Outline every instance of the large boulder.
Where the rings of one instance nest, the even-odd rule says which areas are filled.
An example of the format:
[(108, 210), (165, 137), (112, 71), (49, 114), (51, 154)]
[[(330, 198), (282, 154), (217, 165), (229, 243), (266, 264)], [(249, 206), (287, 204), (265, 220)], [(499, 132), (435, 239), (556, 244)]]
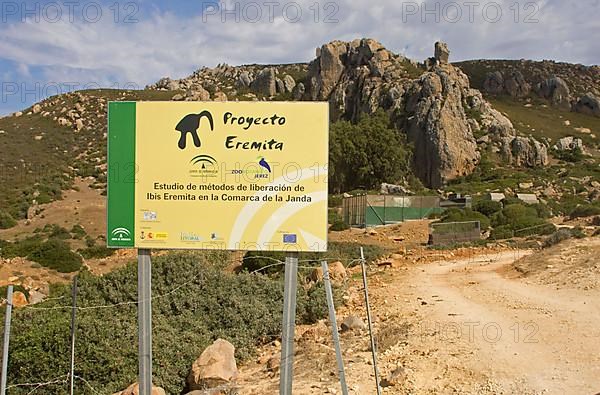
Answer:
[(584, 147), (582, 139), (571, 136), (569, 136), (559, 139), (553, 147), (556, 151), (568, 151), (579, 150), (580, 152), (584, 152), (585, 147)]
[(255, 92), (267, 96), (274, 96), (276, 93), (276, 77), (275, 68), (269, 67), (264, 69), (259, 72), (255, 79), (250, 85), (250, 89)]
[(365, 324), (363, 320), (359, 317), (357, 316), (348, 316), (343, 320), (341, 324), (341, 328), (342, 332), (351, 331), (359, 331), (364, 329), (365, 328)]
[(221, 339), (217, 339), (214, 343), (205, 349), (197, 360), (193, 364), (187, 380), (188, 384), (190, 390), (201, 390), (207, 388), (211, 388), (227, 384), (233, 381), (237, 378), (238, 372), (234, 354), (235, 350), (234, 346), (228, 341)]
[(570, 90), (566, 82), (561, 77), (552, 77), (543, 81), (536, 85), (536, 91), (538, 95), (550, 101), (553, 105), (566, 110), (571, 110), (571, 99)]
[(518, 136), (512, 139), (504, 140), (508, 143), (505, 147), (504, 152), (508, 160), (516, 166), (525, 167), (534, 167), (545, 166), (549, 164), (549, 158), (546, 146), (532, 137), (524, 137)]
[(286, 74), (283, 79), (283, 81), (284, 87), (286, 92), (291, 93), (295, 87), (296, 85), (294, 78), (289, 75)]
[(485, 79), (483, 84), (483, 88), (486, 93), (493, 94), (500, 94), (504, 92), (504, 79), (503, 74), (499, 71), (498, 71), (488, 73)]
[(573, 109), (577, 112), (593, 116), (600, 117), (600, 98), (592, 93), (587, 93), (578, 100)]
[(524, 77), (520, 71), (513, 71), (508, 78), (504, 78), (504, 89), (506, 93), (513, 97), (518, 98), (524, 97), (530, 94), (531, 89), (531, 85), (526, 81)]
[(244, 72), (241, 72), (235, 84), (236, 87), (241, 88), (247, 88), (249, 87), (251, 83), (251, 79), (249, 73), (246, 71), (242, 71)]

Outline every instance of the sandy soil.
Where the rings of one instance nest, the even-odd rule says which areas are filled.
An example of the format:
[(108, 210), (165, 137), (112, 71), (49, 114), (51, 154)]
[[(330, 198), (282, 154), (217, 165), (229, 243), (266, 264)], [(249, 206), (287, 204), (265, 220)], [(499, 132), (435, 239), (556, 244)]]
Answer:
[[(397, 384), (382, 389), (385, 394), (594, 394), (600, 391), (600, 329), (596, 323), (600, 310), (599, 290), (586, 291), (569, 287), (561, 288), (532, 282), (513, 269), (513, 262), (527, 255), (534, 259), (531, 251), (511, 250), (438, 261), (431, 263), (408, 264), (400, 263), (389, 269), (372, 269), (369, 279), (371, 301), (378, 341), (378, 360), (380, 375), (384, 377), (397, 368), (402, 372)], [(326, 321), (316, 326), (297, 328), (296, 343), (294, 394), (342, 393), (337, 379), (335, 357)], [(367, 331), (341, 334), (348, 385), (352, 394), (376, 394)], [(278, 373), (268, 372), (266, 361), (279, 353), (278, 343), (263, 348), (257, 360), (241, 368), (240, 386), (242, 394), (278, 394)], [(343, 306), (338, 309), (338, 323), (349, 314), (365, 317), (360, 283), (354, 274)]]

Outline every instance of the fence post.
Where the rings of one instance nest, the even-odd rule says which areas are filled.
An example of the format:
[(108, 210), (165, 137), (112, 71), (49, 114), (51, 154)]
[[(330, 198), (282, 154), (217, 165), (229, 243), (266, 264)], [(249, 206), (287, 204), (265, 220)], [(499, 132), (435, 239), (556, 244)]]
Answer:
[(376, 348), (372, 325), (371, 314), (368, 293), (367, 281), (365, 263), (363, 247), (360, 247), (361, 261), (361, 266), (363, 279), (364, 293), (365, 298), (369, 331), (371, 344), (373, 362), (375, 379), (377, 392), (378, 395), (381, 395), (381, 389), (379, 383), (379, 374), (377, 364)]
[(332, 327), (332, 335), (336, 353), (336, 359), (337, 361), (339, 378), (343, 395), (348, 395), (348, 391), (345, 376), (344, 367), (337, 325), (332, 288), (328, 268), (327, 261), (322, 261), (321, 263), (323, 272), (323, 276), (329, 312), (329, 317)]
[(72, 294), (72, 304), (71, 327), (71, 345), (70, 368), (70, 395), (74, 395), (74, 369), (75, 347), (75, 336), (76, 314), (76, 310), (77, 286), (77, 275), (73, 277)]
[(6, 395), (7, 374), (9, 351), (10, 328), (11, 322), (12, 305), (13, 289), (13, 285), (8, 285), (7, 290), (7, 302), (5, 314), (4, 337), (3, 347), (2, 362), (2, 375), (0, 385), (0, 395)]

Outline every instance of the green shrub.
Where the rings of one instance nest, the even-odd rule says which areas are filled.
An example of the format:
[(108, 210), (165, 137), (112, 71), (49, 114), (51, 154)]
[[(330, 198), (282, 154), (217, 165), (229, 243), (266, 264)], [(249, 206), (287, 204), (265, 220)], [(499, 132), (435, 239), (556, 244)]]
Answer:
[(496, 227), (491, 231), (490, 236), (491, 239), (494, 240), (508, 239), (514, 237), (514, 233), (512, 227), (509, 225), (501, 225)]
[(480, 200), (474, 204), (473, 209), (483, 214), (488, 217), (489, 217), (493, 214), (502, 210), (502, 203), (496, 201), (488, 200)]
[(113, 255), (116, 250), (107, 247), (103, 245), (101, 246), (96, 246), (88, 247), (84, 249), (79, 249), (78, 251), (83, 257), (87, 259), (98, 258), (105, 258)]
[(547, 219), (552, 217), (552, 212), (550, 208), (547, 204), (539, 203), (535, 204), (532, 204), (528, 206), (535, 208), (535, 209), (539, 218)]
[(74, 225), (70, 231), (70, 232), (74, 239), (82, 239), (87, 235), (85, 230), (81, 225), (77, 224), (75, 225)]
[(68, 273), (76, 271), (80, 269), (82, 264), (82, 258), (71, 250), (69, 244), (59, 239), (51, 239), (41, 244), (27, 256), (27, 258), (44, 266), (62, 273)]
[(588, 204), (584, 205), (580, 205), (578, 206), (570, 212), (570, 217), (571, 219), (583, 217), (588, 217), (600, 214), (600, 207)]
[(329, 187), (332, 192), (338, 193), (359, 188), (364, 189), (378, 188), (382, 182), (397, 182), (411, 174), (412, 150), (406, 139), (406, 135), (398, 131), (390, 120), (390, 116), (383, 111), (379, 111), (372, 115), (363, 115), (355, 124), (342, 120), (332, 123), (330, 128), (329, 165)]
[[(549, 234), (555, 231), (555, 226), (547, 222), (544, 218), (540, 218), (539, 213), (544, 214), (544, 207), (536, 205), (527, 205), (520, 203), (513, 203), (505, 205), (501, 211), (494, 213), (491, 217), (491, 223), (494, 229), (489, 237), (500, 239), (514, 237), (523, 237), (531, 235), (544, 235)], [(506, 230), (510, 229), (512, 234)]]
[(330, 228), (331, 231), (341, 231), (346, 230), (350, 228), (350, 226), (340, 219), (336, 219), (332, 224)]
[[(152, 303), (153, 315), (154, 383), (164, 388), (168, 394), (186, 393), (186, 378), (193, 362), (209, 344), (218, 338), (226, 339), (235, 346), (237, 362), (241, 363), (254, 355), (257, 346), (279, 338), (281, 334), (281, 318), (283, 303), (283, 283), (280, 278), (242, 273), (237, 275), (222, 271), (219, 267), (229, 260), (229, 255), (222, 253), (171, 253), (153, 258), (152, 278), (154, 299)], [(82, 307), (121, 304), (116, 307), (84, 310), (77, 316), (76, 374), (86, 379), (90, 386), (107, 394), (122, 390), (137, 380), (138, 363), (136, 306), (137, 294), (137, 269), (134, 263), (99, 278), (85, 271), (79, 275), (78, 305)], [(49, 300), (36, 307), (49, 308), (63, 306), (67, 308), (38, 311), (29, 309), (14, 310), (11, 340), (11, 361), (8, 374), (9, 384), (50, 381), (56, 377), (65, 375), (69, 368), (70, 287), (54, 285), (51, 290), (50, 298), (63, 297), (63, 300)], [(316, 286), (307, 291), (299, 286), (297, 304), (297, 324), (307, 324), (326, 317), (326, 302), (322, 287)], [(61, 395), (68, 392), (65, 383), (44, 386), (42, 393), (49, 395)], [(84, 381), (75, 380), (75, 393), (85, 395), (97, 394)], [(26, 395), (32, 388), (13, 387), (10, 394)], [(335, 289), (336, 299), (341, 295)]]
[(562, 228), (556, 231), (544, 240), (543, 247), (546, 248), (550, 247), (570, 238), (582, 238), (586, 237), (586, 236), (581, 227), (576, 227), (571, 229), (567, 228)]
[(462, 209), (452, 208), (447, 210), (442, 214), (441, 221), (445, 223), (450, 222), (460, 222), (475, 221), (479, 221), (480, 223), (481, 230), (484, 230), (490, 227), (490, 220), (488, 217), (481, 213), (468, 208)]
[(0, 229), (7, 229), (12, 227), (16, 225), (18, 223), (17, 222), (9, 213), (2, 210), (0, 210)]
[(95, 239), (88, 235), (86, 235), (85, 238), (85, 243), (87, 247), (91, 247), (95, 246)]
[(43, 241), (42, 237), (38, 235), (34, 235), (24, 239), (13, 242), (9, 242), (5, 241), (0, 242), (0, 256), (7, 258), (22, 257), (26, 257), (34, 251), (39, 248)]
[(546, 248), (550, 247), (559, 243), (572, 237), (572, 234), (570, 229), (562, 228), (553, 233), (549, 237), (544, 240), (543, 247)]
[(559, 160), (567, 162), (576, 163), (581, 161), (586, 158), (580, 148), (576, 148), (571, 150), (552, 150), (553, 156)]

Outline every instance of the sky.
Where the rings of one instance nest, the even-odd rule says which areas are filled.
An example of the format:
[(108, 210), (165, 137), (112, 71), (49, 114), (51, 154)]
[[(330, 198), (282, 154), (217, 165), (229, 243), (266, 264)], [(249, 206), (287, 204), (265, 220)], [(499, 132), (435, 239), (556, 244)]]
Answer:
[(0, 116), (23, 109), (51, 95), (86, 88), (141, 88), (165, 76), (180, 78), (203, 66), (213, 67), (220, 63), (230, 64), (307, 62), (314, 58), (316, 48), (332, 40), (351, 40), (364, 37), (375, 38), (390, 50), (420, 61), (433, 55), (433, 42), (440, 40), (447, 42), (451, 51), (451, 61), (474, 59), (548, 59), (589, 65), (600, 64), (600, 0), (428, 0), (424, 1), (384, 0), (363, 1), (349, 0), (227, 0), (219, 2), (212, 0), (170, 0), (20, 1), (2, 0), (0, 8)]

